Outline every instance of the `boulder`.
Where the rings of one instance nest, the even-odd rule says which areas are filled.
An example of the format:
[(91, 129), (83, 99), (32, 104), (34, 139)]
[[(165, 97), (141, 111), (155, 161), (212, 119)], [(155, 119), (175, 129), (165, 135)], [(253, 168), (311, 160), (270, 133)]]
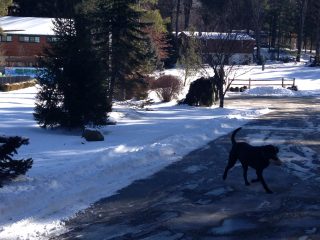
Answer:
[(86, 128), (83, 132), (82, 137), (86, 139), (86, 141), (104, 141), (104, 137), (102, 133), (98, 130), (94, 129), (90, 129)]

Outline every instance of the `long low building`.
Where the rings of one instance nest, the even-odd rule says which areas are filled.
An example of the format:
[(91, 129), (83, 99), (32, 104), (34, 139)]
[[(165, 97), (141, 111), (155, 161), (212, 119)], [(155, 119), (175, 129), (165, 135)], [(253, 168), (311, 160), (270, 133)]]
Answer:
[(48, 43), (56, 40), (55, 34), (53, 30), (54, 26), (53, 22), (53, 18), (20, 17), (19, 17), (8, 16), (4, 17), (0, 17), (0, 27), (2, 30), (0, 37), (0, 66), (5, 67), (36, 67), (38, 57), (43, 55), (43, 49), (48, 46)]
[(245, 33), (238, 33), (234, 32), (230, 33), (212, 32), (191, 32), (185, 31), (178, 34), (180, 38), (194, 38), (199, 40), (201, 44), (202, 52), (205, 61), (214, 61), (218, 59), (217, 61), (222, 61), (221, 57), (226, 64), (249, 64), (253, 63), (254, 51), (256, 40)]

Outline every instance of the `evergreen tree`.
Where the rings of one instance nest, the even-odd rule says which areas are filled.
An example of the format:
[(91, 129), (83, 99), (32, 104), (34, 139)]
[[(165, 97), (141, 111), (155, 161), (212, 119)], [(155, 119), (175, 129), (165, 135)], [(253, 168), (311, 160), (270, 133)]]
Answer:
[(127, 82), (140, 76), (143, 71), (142, 65), (147, 58), (154, 56), (150, 51), (146, 53), (145, 49), (149, 49), (148, 45), (149, 43), (144, 28), (149, 25), (141, 21), (142, 13), (133, 6), (138, 2), (133, 0), (129, 1), (123, 0), (98, 0), (96, 11), (94, 14), (95, 16), (95, 40), (97, 51), (104, 64), (106, 73), (106, 78), (105, 80), (108, 84), (108, 90), (107, 103), (111, 106), (115, 91), (118, 90), (122, 99), (126, 99), (126, 88)]
[(80, 1), (74, 0), (67, 0), (69, 1), (61, 0), (40, 0), (42, 1), (36, 0), (12, 0), (15, 4), (16, 8), (14, 14), (18, 16), (31, 17), (58, 17), (63, 18), (72, 17), (72, 13), (73, 9), (75, 3)]
[(30, 142), (27, 138), (23, 138), (18, 136), (12, 137), (4, 136), (0, 136), (0, 187), (2, 187), (2, 182), (8, 180), (12, 179), (18, 176), (18, 175), (22, 175), (24, 174), (32, 167), (33, 161), (31, 158), (18, 160), (13, 159), (14, 154), (17, 154), (17, 149), (22, 145), (26, 145)]
[(142, 0), (144, 1), (139, 1), (138, 10), (142, 11), (142, 22), (152, 23), (145, 28), (146, 33), (150, 40), (150, 45), (145, 48), (147, 53), (149, 52), (154, 53), (155, 56), (150, 55), (150, 59), (146, 59), (146, 63), (145, 66), (147, 66), (146, 71), (147, 73), (151, 73), (155, 70), (163, 67), (163, 63), (168, 56), (168, 50), (169, 46), (168, 42), (166, 25), (158, 9), (156, 9), (157, 0)]
[(181, 37), (181, 42), (179, 45), (179, 63), (183, 66), (184, 72), (184, 76), (185, 76), (183, 85), (186, 86), (189, 77), (195, 75), (202, 66), (201, 51), (201, 43), (199, 39), (197, 37), (195, 32), (191, 31), (190, 32), (190, 36)]
[(158, 2), (157, 6), (160, 12), (162, 17), (167, 20), (167, 28), (170, 33), (172, 33), (174, 28), (173, 26), (174, 18), (175, 7), (176, 5), (174, 0), (158, 0)]
[(55, 31), (59, 41), (52, 42), (51, 48), (46, 51), (46, 55), (42, 62), (42, 67), (45, 69), (39, 77), (41, 89), (38, 93), (34, 116), (40, 126), (45, 127), (64, 126), (62, 127), (75, 128), (82, 127), (87, 124), (102, 125), (106, 123), (106, 113), (108, 109), (106, 98), (106, 82), (104, 82), (102, 69), (100, 62), (97, 58), (92, 46), (91, 29), (90, 30), (91, 23), (85, 14), (80, 10), (74, 14), (73, 19), (57, 19), (55, 22)]

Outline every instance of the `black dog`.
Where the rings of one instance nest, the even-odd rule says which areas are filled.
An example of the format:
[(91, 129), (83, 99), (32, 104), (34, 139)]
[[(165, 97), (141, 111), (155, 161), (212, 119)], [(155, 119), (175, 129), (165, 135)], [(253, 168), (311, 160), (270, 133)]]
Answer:
[(255, 169), (257, 175), (257, 179), (252, 180), (252, 182), (256, 182), (261, 181), (262, 184), (267, 193), (273, 193), (268, 187), (263, 177), (262, 173), (265, 168), (269, 166), (270, 162), (271, 161), (277, 165), (281, 165), (281, 162), (277, 155), (279, 149), (273, 145), (257, 146), (251, 146), (250, 144), (243, 142), (236, 142), (235, 137), (236, 133), (242, 128), (237, 128), (232, 134), (231, 140), (232, 142), (232, 148), (229, 155), (229, 160), (224, 172), (223, 179), (226, 180), (228, 171), (233, 167), (238, 159), (241, 163), (243, 168), (243, 175), (246, 185), (250, 185), (247, 179), (247, 171), (249, 166)]

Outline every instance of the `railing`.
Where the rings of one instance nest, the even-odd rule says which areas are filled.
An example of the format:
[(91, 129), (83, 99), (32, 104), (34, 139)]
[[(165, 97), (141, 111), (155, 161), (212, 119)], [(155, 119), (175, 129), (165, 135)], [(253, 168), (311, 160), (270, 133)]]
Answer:
[(291, 79), (287, 79), (283, 78), (279, 79), (264, 79), (266, 80), (261, 79), (257, 80), (258, 79), (254, 79), (248, 78), (250, 79), (227, 79), (227, 86), (231, 87), (232, 86), (246, 86), (250, 89), (253, 86), (276, 86), (289, 87), (295, 86), (295, 78)]
[(28, 76), (14, 76), (10, 77), (0, 77), (0, 84), (7, 84), (23, 82), (31, 80), (32, 78)]

